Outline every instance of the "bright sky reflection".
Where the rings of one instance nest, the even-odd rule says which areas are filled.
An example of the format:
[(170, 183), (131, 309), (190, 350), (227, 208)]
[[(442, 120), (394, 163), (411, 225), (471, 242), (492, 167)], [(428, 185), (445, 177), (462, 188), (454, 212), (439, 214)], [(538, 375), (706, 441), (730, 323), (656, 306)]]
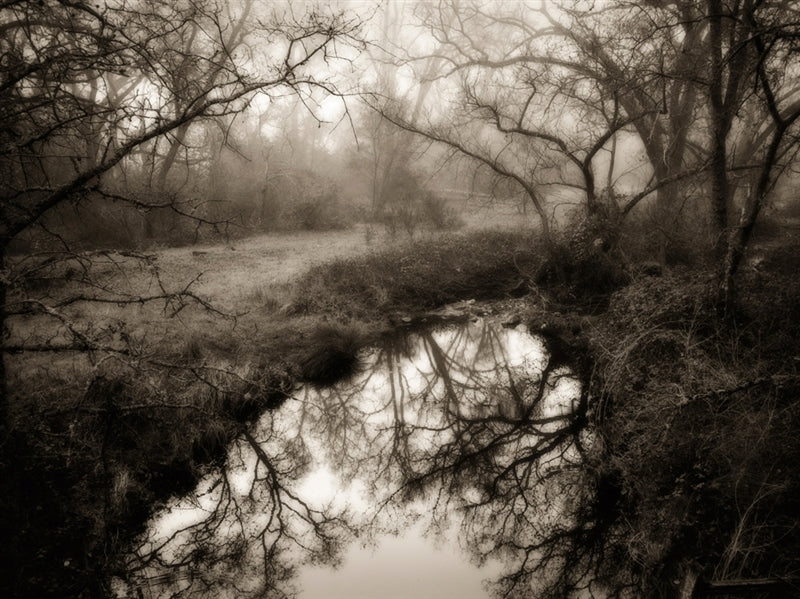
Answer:
[[(499, 563), (493, 562), (482, 568), (476, 567), (460, 546), (458, 509), (445, 503), (444, 514), (423, 496), (376, 511), (379, 504), (398, 482), (397, 466), (387, 452), (401, 440), (412, 456), (453, 440), (448, 418), (520, 418), (548, 360), (541, 340), (529, 334), (525, 327), (507, 328), (480, 319), (464, 326), (425, 331), (371, 350), (364, 357), (364, 369), (351, 381), (325, 390), (301, 389), (276, 412), (267, 412), (251, 432), (274, 469), (286, 472), (285, 493), (315, 510), (348, 511), (348, 523), (363, 528), (360, 536), (342, 551), (340, 567), (306, 564), (302, 538), (309, 533), (302, 521), (285, 522), (300, 544), (281, 545), (283, 555), (299, 567), (293, 584), (300, 599), (419, 599), (432, 598), (488, 599), (483, 582), (502, 573)], [(226, 475), (230, 500), (240, 507), (237, 519), (216, 529), (221, 540), (238, 530), (248, 536), (268, 524), (268, 515), (275, 505), (265, 471), (249, 444), (242, 439), (230, 447)], [(196, 495), (174, 502), (151, 526), (151, 542), (207, 518), (219, 500), (223, 487), (215, 484), (213, 474), (198, 489)], [(570, 376), (556, 376), (537, 408), (542, 433), (556, 428), (562, 417), (567, 418), (581, 390)], [(495, 455), (501, 461), (521, 454), (536, 437), (535, 427)], [(161, 555), (179, 557), (187, 536), (180, 532), (175, 550), (167, 543)], [(461, 489), (462, 500), (476, 501), (483, 491), (469, 483)], [(441, 535), (427, 536), (430, 519), (435, 513)], [(559, 453), (543, 455), (543, 467), (557, 466)], [(441, 516), (446, 517), (450, 527), (442, 531)], [(519, 387), (512, 397), (508, 394), (509, 385)], [(396, 537), (382, 530), (396, 530)]]
[[(395, 536), (383, 536), (374, 547), (353, 547), (348, 550), (339, 568), (303, 567), (297, 581), (300, 599), (485, 599), (489, 597), (482, 582), (502, 572), (499, 564), (491, 562), (480, 569), (469, 562), (469, 558), (460, 548), (453, 532), (446, 538), (431, 538), (425, 535), (425, 525), (417, 524)], [(370, 384), (365, 386), (361, 402), (373, 411), (373, 423), (391, 419), (391, 414), (379, 410), (393, 377), (402, 381), (408, 395), (421, 392), (435, 367), (429, 354), (422, 351), (397, 364), (395, 374), (383, 370), (370, 373)], [(317, 498), (318, 503), (350, 504), (358, 511), (368, 510), (369, 505), (362, 494), (363, 483), (355, 479), (347, 489), (342, 488), (340, 480), (325, 466), (309, 474), (301, 488), (304, 496)], [(506, 365), (511, 368), (522, 368), (536, 372), (543, 368), (546, 357), (542, 341), (530, 335), (524, 327), (503, 329), (500, 345)], [(458, 338), (462, 330), (444, 329), (431, 333), (436, 344), (443, 348), (459, 348), (464, 354), (456, 359), (470, 363), (476, 371), (494, 370), (498, 356), (483, 352), (480, 343), (462, 346)], [(553, 407), (558, 413), (567, 408), (562, 396), (569, 395), (574, 389), (564, 378), (565, 393), (558, 389)]]
[(472, 565), (453, 542), (438, 545), (432, 540), (424, 537), (421, 526), (415, 526), (399, 537), (384, 537), (377, 548), (352, 548), (347, 553), (342, 567), (336, 570), (329, 568), (303, 568), (298, 579), (299, 599), (484, 599), (489, 597), (481, 581), (500, 571), (496, 564), (479, 569)]

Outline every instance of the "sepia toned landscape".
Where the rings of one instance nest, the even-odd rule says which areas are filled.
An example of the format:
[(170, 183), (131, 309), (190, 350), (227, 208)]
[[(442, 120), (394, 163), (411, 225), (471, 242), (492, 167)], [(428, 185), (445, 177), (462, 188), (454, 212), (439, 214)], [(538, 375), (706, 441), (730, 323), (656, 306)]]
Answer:
[(329, 0), (100, 0), (7, 1), (0, 10), (0, 596), (34, 598), (256, 597), (289, 599), (800, 598), (800, 196), (800, 7), (792, 0)]

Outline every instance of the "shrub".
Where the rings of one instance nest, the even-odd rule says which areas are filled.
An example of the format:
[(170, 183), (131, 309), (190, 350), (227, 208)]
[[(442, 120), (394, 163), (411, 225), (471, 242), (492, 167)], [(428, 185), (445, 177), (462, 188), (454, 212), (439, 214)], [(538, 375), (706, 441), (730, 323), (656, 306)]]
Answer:
[(357, 372), (360, 363), (358, 354), (364, 343), (363, 337), (358, 329), (341, 325), (329, 324), (323, 324), (316, 328), (310, 338), (308, 346), (299, 361), (300, 376), (304, 381), (321, 386), (326, 386), (351, 377)]
[(459, 228), (463, 224), (455, 213), (447, 207), (447, 202), (426, 189), (417, 175), (407, 168), (394, 169), (384, 184), (376, 203), (376, 209), (372, 219), (383, 224), (392, 236), (402, 229), (411, 237), (420, 228), (439, 230), (447, 230)]
[(608, 568), (638, 580), (642, 596), (671, 596), (668, 592), (689, 568), (709, 578), (773, 576), (796, 570), (800, 538), (789, 515), (796, 512), (799, 482), (791, 466), (800, 457), (794, 437), (800, 418), (796, 400), (799, 390), (792, 366), (785, 363), (785, 354), (765, 355), (761, 342), (748, 342), (749, 331), (756, 327), (769, 337), (770, 330), (783, 325), (717, 319), (709, 280), (702, 276), (674, 276), (644, 277), (611, 296), (609, 309), (590, 331), (594, 366), (592, 389), (597, 401), (594, 426), (603, 448), (598, 460), (603, 467), (612, 469), (619, 480), (619, 500), (614, 512), (607, 515), (606, 553), (619, 556)]
[(630, 278), (626, 270), (623, 258), (614, 246), (615, 225), (604, 219), (587, 217), (583, 212), (578, 211), (572, 215), (568, 224), (554, 236), (553, 241), (547, 247), (547, 256), (540, 270), (534, 276), (536, 283), (547, 288), (553, 300), (576, 307), (583, 306), (592, 310), (603, 309), (610, 294), (629, 282)]
[(436, 230), (449, 230), (461, 228), (463, 226), (463, 222), (453, 209), (448, 208), (446, 200), (430, 193), (424, 193), (420, 199), (420, 222), (424, 225)]
[(454, 211), (449, 209), (445, 200), (423, 190), (416, 190), (415, 195), (410, 195), (386, 205), (378, 212), (377, 220), (383, 224), (391, 235), (396, 235), (398, 231), (403, 230), (411, 237), (419, 228), (440, 231), (457, 229), (463, 227), (463, 222)]
[(346, 210), (341, 206), (337, 197), (334, 193), (330, 192), (295, 201), (285, 206), (280, 216), (282, 228), (293, 230), (321, 231), (347, 228), (350, 224)]

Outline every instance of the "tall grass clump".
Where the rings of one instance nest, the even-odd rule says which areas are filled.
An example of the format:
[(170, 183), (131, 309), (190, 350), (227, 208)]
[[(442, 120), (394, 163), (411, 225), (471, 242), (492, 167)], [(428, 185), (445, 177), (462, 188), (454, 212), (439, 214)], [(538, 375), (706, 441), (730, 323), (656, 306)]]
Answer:
[(339, 320), (358, 319), (374, 320), (395, 312), (419, 312), (464, 299), (493, 299), (523, 292), (527, 284), (525, 273), (530, 271), (531, 264), (542, 257), (529, 232), (476, 232), (468, 234), (451, 234), (432, 240), (411, 241), (400, 246), (357, 258), (342, 259), (313, 268), (295, 283), (293, 302), (297, 312), (328, 314)]
[(323, 323), (314, 330), (309, 339), (299, 358), (299, 372), (302, 380), (318, 386), (327, 386), (352, 377), (358, 370), (360, 365), (359, 352), (364, 344), (364, 338), (359, 329), (353, 326), (346, 326), (339, 324)]

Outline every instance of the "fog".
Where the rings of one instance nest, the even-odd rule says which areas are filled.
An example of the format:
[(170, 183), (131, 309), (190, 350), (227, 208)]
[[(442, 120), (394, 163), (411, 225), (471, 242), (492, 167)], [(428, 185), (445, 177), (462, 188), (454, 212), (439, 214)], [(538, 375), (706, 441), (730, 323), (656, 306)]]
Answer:
[[(800, 13), (792, 1), (462, 0), (176, 0), (42, 0), (0, 4), (0, 528), (9, 539), (0, 550), (0, 595), (31, 597), (220, 596), (311, 597), (688, 597), (711, 580), (790, 578), (796, 571), (795, 481), (785, 480), (794, 460), (797, 297), (800, 148)], [(517, 361), (535, 343), (540, 360)]]

